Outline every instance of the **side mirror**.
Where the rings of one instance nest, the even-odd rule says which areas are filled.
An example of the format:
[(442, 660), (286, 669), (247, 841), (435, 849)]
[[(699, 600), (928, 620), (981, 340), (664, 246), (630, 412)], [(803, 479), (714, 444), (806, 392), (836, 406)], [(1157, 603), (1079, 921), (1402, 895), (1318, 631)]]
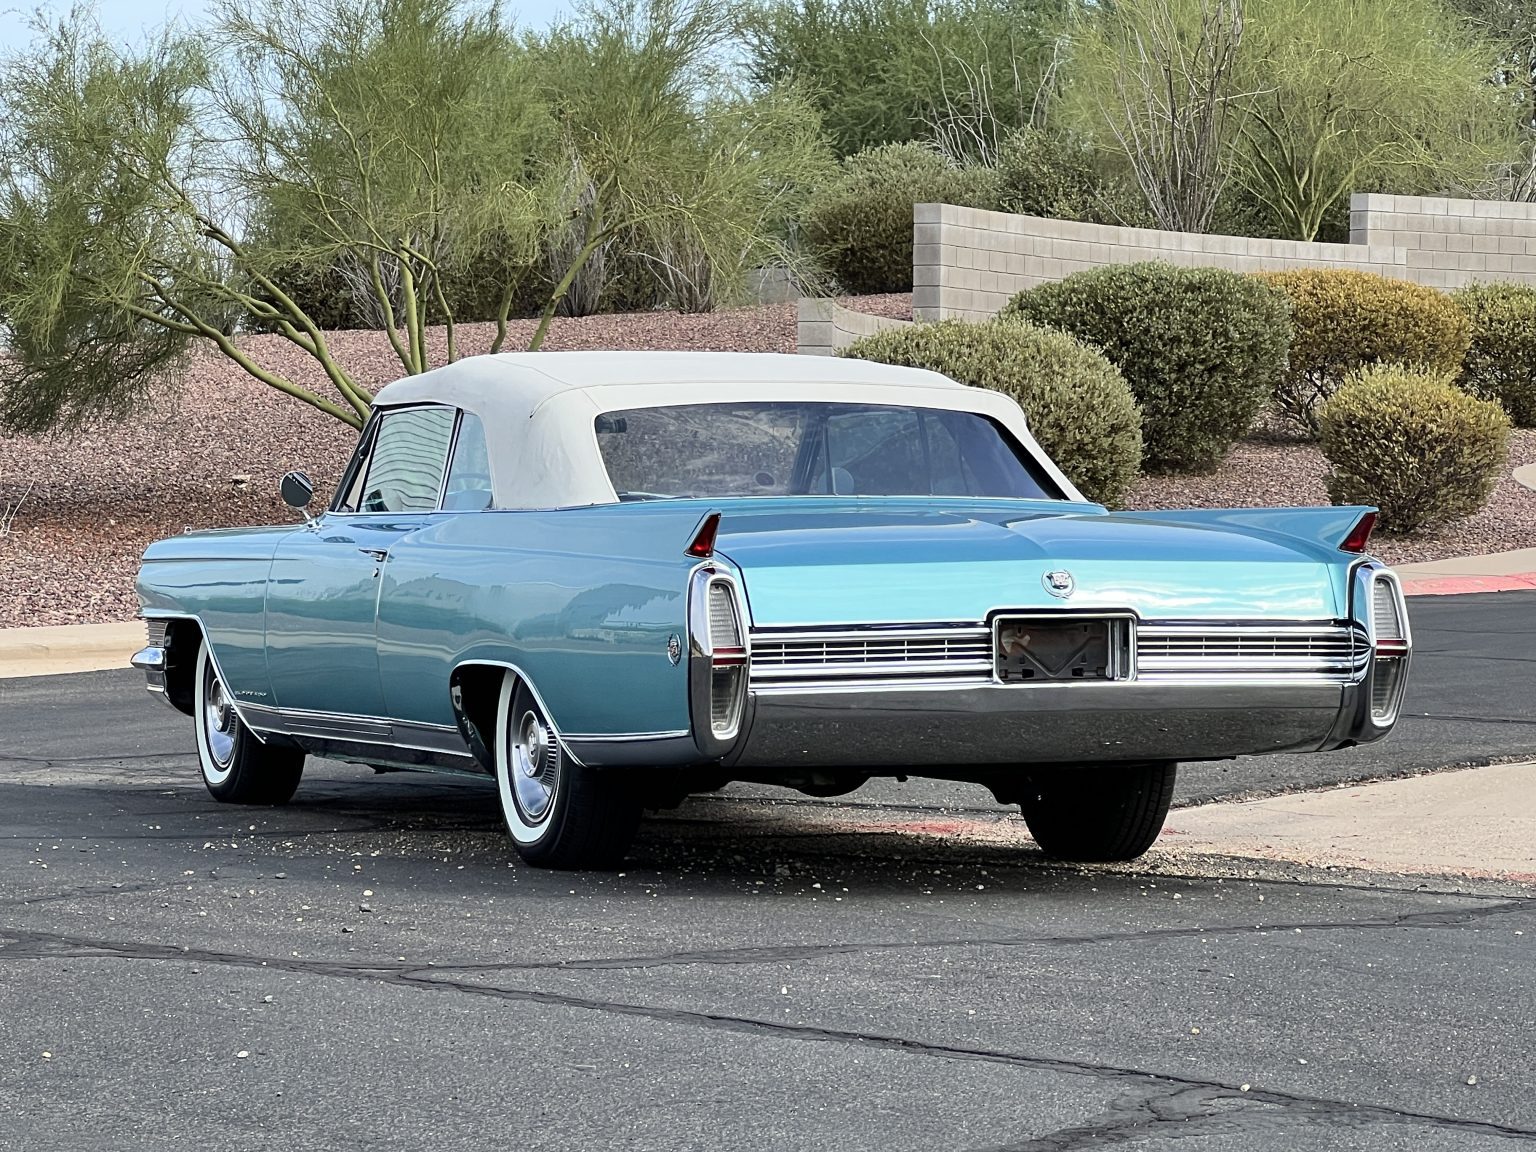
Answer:
[(313, 498), (313, 484), (303, 471), (290, 471), (282, 477), (280, 488), (281, 496), (285, 504), (309, 518), (307, 509)]

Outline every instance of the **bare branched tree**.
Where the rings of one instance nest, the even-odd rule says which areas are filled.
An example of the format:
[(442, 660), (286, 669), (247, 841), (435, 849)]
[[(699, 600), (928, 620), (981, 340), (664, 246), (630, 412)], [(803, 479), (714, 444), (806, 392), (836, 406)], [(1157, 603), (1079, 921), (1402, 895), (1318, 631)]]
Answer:
[(1233, 144), (1241, 101), (1235, 82), (1237, 58), (1245, 27), (1244, 0), (1125, 0), (1110, 11), (1096, 15), (1083, 27), (1078, 60), (1084, 87), (1096, 105), (1097, 118), (1126, 156), (1153, 216), (1163, 228), (1204, 233), (1209, 227), (1213, 211), (1234, 170)]

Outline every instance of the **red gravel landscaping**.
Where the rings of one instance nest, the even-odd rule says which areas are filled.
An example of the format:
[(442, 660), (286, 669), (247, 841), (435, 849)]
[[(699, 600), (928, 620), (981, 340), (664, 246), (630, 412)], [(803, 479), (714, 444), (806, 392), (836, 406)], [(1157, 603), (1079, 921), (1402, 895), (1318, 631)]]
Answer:
[[(250, 379), (216, 354), (202, 353), (157, 396), (153, 409), (127, 422), (48, 439), (0, 437), (0, 627), (130, 619), (134, 614), (133, 576), (146, 543), (184, 529), (289, 521), (293, 515), (276, 498), (277, 479), (290, 468), (307, 470), (323, 494), (334, 484), (354, 441), (352, 430)], [(546, 347), (552, 350), (582, 348), (795, 351), (795, 306), (773, 305), (689, 316), (661, 313), (556, 320)], [(1240, 445), (1216, 473), (1201, 477), (1145, 477), (1130, 494), (1133, 508), (1326, 503), (1322, 459), (1314, 446), (1255, 442)], [(1378, 540), (1378, 551), (1389, 560), (1406, 561), (1536, 546), (1536, 495), (1506, 478), (1485, 511), (1438, 534), (1409, 540)], [(382, 334), (357, 331), (332, 334), (336, 356), (364, 383), (374, 388), (400, 374)], [(243, 342), (266, 364), (319, 388), (323, 382), (299, 351), (277, 337), (254, 336)], [(848, 300), (849, 307), (890, 316), (910, 316), (910, 296), (903, 294)], [(460, 327), (459, 345), (466, 354), (487, 349), (494, 331), (488, 324)], [(1536, 462), (1536, 433), (1520, 432), (1513, 439), (1510, 467)], [(506, 347), (532, 334), (533, 323), (516, 324)]]

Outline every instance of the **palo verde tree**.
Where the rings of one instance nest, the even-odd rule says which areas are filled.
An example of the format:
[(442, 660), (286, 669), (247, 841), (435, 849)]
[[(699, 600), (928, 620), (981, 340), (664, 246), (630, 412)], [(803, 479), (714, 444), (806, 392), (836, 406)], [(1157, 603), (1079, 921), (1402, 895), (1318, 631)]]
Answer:
[(1249, 0), (1237, 82), (1245, 97), (1239, 177), (1248, 192), (1272, 213), (1279, 236), (1313, 240), (1329, 208), (1355, 191), (1384, 187), (1414, 193), (1475, 186), (1516, 150), (1507, 94), (1492, 83), (1500, 57), (1497, 45), (1476, 36), (1437, 0)]
[[(727, 287), (756, 262), (793, 258), (783, 243), (783, 220), (829, 160), (814, 112), (792, 88), (741, 96), (711, 82), (709, 63), (731, 25), (716, 0), (621, 0), (540, 41), (514, 35), (493, 3), (439, 0), (229, 0), (203, 40), (166, 33), (144, 51), (110, 46), (88, 12), (74, 14), (25, 51), (0, 61), (0, 338), (0, 425), (30, 433), (130, 411), (199, 344), (210, 344), (252, 376), (357, 428), (373, 398), (333, 352), (325, 331), (284, 286), (285, 269), (321, 269), (347, 277), (374, 309), (406, 374), (459, 355), (449, 282), (488, 268), (501, 303), (493, 351), (503, 347), (517, 274), (575, 231), (529, 347), (539, 348), (562, 296), (593, 254), (622, 234), (669, 266)], [(306, 353), (313, 370), (285, 375), (259, 360), (239, 334), (255, 327), (278, 334)]]
[[(238, 144), (239, 185), (260, 208), (246, 245), (258, 269), (327, 268), (339, 274), (369, 305), (407, 375), (433, 365), (426, 331), (432, 323), (444, 326), (443, 354), (451, 362), (458, 354), (453, 315), (444, 283), (463, 274), (490, 242), (502, 253), (527, 260), (563, 207), (556, 187), (541, 181), (541, 155), (555, 146), (555, 132), (528, 54), (512, 37), (495, 7), (468, 9), (449, 0), (362, 0), (315, 4), (299, 0), (257, 0), (245, 8), (236, 0), (223, 8), (220, 33), (231, 51), (218, 102)], [(291, 337), (282, 316), (267, 323)]]
[[(537, 130), (506, 96), (518, 59), (494, 9), (460, 10), (447, 0), (350, 0), (315, 8), (274, 0), (262, 8), (225, 7), (215, 41), (234, 45), (231, 58), (211, 61), (197, 40), (167, 33), (142, 52), (110, 46), (89, 13), (75, 13), (29, 51), (6, 59), (0, 81), (5, 116), (0, 138), (0, 264), (10, 269), (0, 300), (10, 354), (0, 361), (0, 420), (10, 429), (33, 432), (133, 410), (151, 386), (201, 343), (211, 344), (251, 376), (357, 428), (367, 418), (372, 396), (333, 355), (325, 333), (282, 287), (277, 272), (283, 265), (345, 260), (370, 274), (406, 373), (430, 366), (424, 330), (430, 318), (452, 321), (442, 301), (441, 274), (448, 261), (466, 259), (483, 229), (535, 236), (541, 209), (526, 163)], [(256, 324), (279, 334), (307, 354), (325, 383), (306, 382), (263, 365), (243, 345), (237, 331)], [(259, 208), (294, 225), (280, 238), (246, 227)]]

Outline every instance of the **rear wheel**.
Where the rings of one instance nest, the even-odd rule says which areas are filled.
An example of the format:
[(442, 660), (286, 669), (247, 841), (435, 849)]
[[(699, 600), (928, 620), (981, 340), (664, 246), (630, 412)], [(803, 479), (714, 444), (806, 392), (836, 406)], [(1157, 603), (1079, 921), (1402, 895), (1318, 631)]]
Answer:
[(299, 785), (305, 759), (303, 750), (261, 743), (246, 727), (235, 710), (231, 694), (223, 682), (205, 640), (200, 644), (196, 669), (194, 714), (200, 764), (205, 784), (212, 797), (223, 802), (254, 805), (279, 805), (287, 803)]
[(1144, 764), (1084, 766), (1032, 771), (1018, 802), (1033, 839), (1048, 856), (1075, 861), (1128, 861), (1141, 855), (1154, 843), (1162, 829), (1172, 799), (1177, 767), (1172, 761)]
[(617, 866), (627, 851), (638, 825), (641, 809), (639, 793), (626, 773), (598, 771), (576, 763), (564, 750), (555, 731), (533, 693), (513, 676), (505, 677), (499, 699), (495, 756), (496, 774), (504, 819), (519, 855), (530, 865), (562, 869), (603, 869)]

